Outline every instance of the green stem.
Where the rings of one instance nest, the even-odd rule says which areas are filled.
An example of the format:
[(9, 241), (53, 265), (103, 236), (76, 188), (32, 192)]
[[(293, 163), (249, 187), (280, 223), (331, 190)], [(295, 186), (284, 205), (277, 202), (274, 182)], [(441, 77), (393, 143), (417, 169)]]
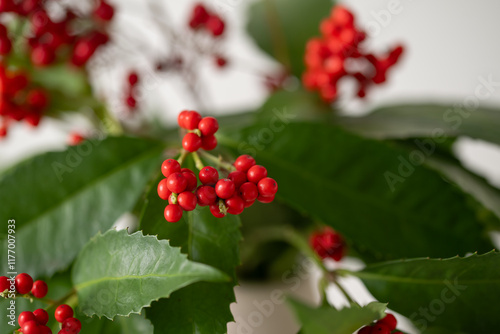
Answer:
[(202, 170), (205, 167), (199, 156), (197, 152), (192, 152), (192, 156), (195, 162), (195, 165), (198, 170)]
[(189, 152), (183, 149), (182, 149), (181, 153), (178, 159), (177, 160), (182, 167), (182, 165), (186, 157)]
[(74, 288), (71, 290), (65, 295), (59, 299), (55, 301), (45, 309), (48, 311), (53, 308), (55, 308), (60, 305), (64, 303), (67, 300), (74, 296), (76, 297), (76, 291)]
[(349, 302), (349, 303), (354, 304), (355, 302), (350, 296), (346, 290), (340, 285), (336, 279), (332, 280), (331, 280), (337, 287), (342, 293)]
[(222, 168), (231, 172), (231, 171), (235, 171), (237, 169), (234, 166), (222, 160), (222, 157), (217, 157), (209, 153), (204, 151), (200, 151), (200, 155), (202, 155), (205, 159), (210, 161), (216, 164), (217, 168)]

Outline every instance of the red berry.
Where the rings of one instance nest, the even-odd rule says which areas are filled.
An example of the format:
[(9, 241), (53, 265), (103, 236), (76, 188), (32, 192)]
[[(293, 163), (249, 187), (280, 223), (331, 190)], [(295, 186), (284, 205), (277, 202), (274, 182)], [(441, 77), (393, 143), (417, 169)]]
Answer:
[(81, 323), (78, 319), (74, 318), (67, 318), (62, 324), (62, 329), (65, 329), (68, 333), (75, 334), (79, 333), (81, 329)]
[(167, 179), (167, 188), (172, 192), (178, 194), (182, 192), (186, 189), (187, 185), (187, 181), (183, 174), (179, 172), (178, 172), (171, 174)]
[(183, 213), (182, 209), (179, 205), (175, 204), (170, 204), (166, 206), (164, 213), (165, 219), (169, 222), (173, 223), (178, 222), (181, 218)]
[(6, 290), (10, 290), (10, 280), (5, 276), (1, 276), (0, 279), (0, 293), (4, 292)]
[(267, 175), (267, 169), (264, 167), (259, 165), (255, 165), (250, 168), (247, 172), (247, 180), (256, 184), (262, 179), (266, 177)]
[(128, 82), (130, 86), (134, 86), (138, 84), (139, 80), (139, 77), (137, 73), (135, 72), (131, 72), (128, 77)]
[(39, 89), (32, 89), (34, 90), (30, 90), (26, 99), (29, 106), (37, 110), (40, 110), (45, 108), (48, 104), (48, 99), (47, 95), (43, 90)]
[(81, 134), (76, 132), (72, 132), (69, 136), (68, 143), (70, 146), (74, 146), (78, 145), (83, 142), (86, 138)]
[(37, 321), (37, 319), (35, 315), (31, 312), (27, 311), (22, 311), (18, 317), (18, 323), (21, 327), (26, 323), (30, 321)]
[(221, 56), (216, 56), (215, 59), (215, 63), (218, 68), (224, 68), (227, 64), (227, 59)]
[(371, 334), (390, 334), (391, 330), (384, 324), (376, 323), (372, 328)]
[(263, 197), (270, 197), (274, 196), (277, 192), (278, 188), (277, 182), (273, 179), (268, 177), (265, 177), (258, 182), (257, 186), (259, 191), (259, 195)]
[(222, 179), (217, 182), (215, 187), (215, 191), (218, 197), (224, 199), (228, 199), (232, 197), (235, 192), (235, 187), (234, 182), (229, 179)]
[(262, 203), (267, 203), (265, 204), (273, 202), (275, 198), (275, 196), (267, 197), (259, 196), (257, 199), (258, 201)]
[(184, 137), (182, 143), (182, 145), (185, 150), (190, 152), (194, 152), (201, 148), (202, 144), (202, 140), (197, 134), (193, 133), (187, 133)]
[(182, 171), (182, 175), (186, 178), (187, 182), (186, 191), (193, 191), (196, 189), (197, 185), (197, 181), (198, 181), (195, 174), (190, 170), (188, 168), (189, 172), (185, 171), (183, 171), (187, 168), (183, 168)]
[(167, 179), (165, 178), (160, 181), (157, 188), (157, 192), (160, 198), (164, 200), (168, 200), (168, 199), (172, 193), (168, 188), (167, 183)]
[(182, 128), (186, 128), (185, 121), (186, 117), (189, 112), (188, 110), (185, 110), (180, 112), (177, 119), (178, 123), (178, 125)]
[(253, 202), (258, 198), (259, 194), (258, 188), (257, 187), (254, 183), (250, 182), (246, 182), (239, 187), (239, 192), (243, 200), (247, 202)]
[(177, 199), (178, 203), (183, 210), (188, 211), (192, 211), (196, 208), (197, 202), (197, 198), (195, 194), (189, 191), (186, 191), (179, 194)]
[(219, 174), (216, 168), (209, 166), (207, 166), (200, 170), (199, 174), (199, 178), (202, 184), (205, 185), (215, 185), (219, 179)]
[(101, 0), (98, 7), (95, 9), (94, 14), (96, 17), (104, 21), (109, 21), (113, 18), (114, 14), (114, 8), (110, 5), (104, 1)]
[(38, 280), (33, 283), (33, 286), (31, 290), (32, 295), (36, 298), (44, 298), (47, 294), (48, 290), (48, 286), (47, 285), (44, 281), (40, 280)]
[(59, 306), (58, 306), (55, 311), (54, 314), (56, 321), (61, 323), (65, 320), (72, 317), (74, 313), (72, 308), (69, 305), (63, 304)]
[(216, 148), (218, 143), (216, 137), (213, 135), (209, 135), (211, 136), (204, 136), (200, 139), (202, 139), (202, 143), (201, 148), (205, 150), (206, 151), (210, 151)]
[(255, 200), (253, 201), (245, 201), (245, 208), (251, 207), (255, 202)]
[(125, 100), (125, 103), (129, 108), (134, 109), (137, 107), (137, 101), (135, 97), (131, 95), (128, 95)]
[(22, 274), (17, 275), (15, 279), (15, 285), (16, 289), (19, 294), (26, 294), (30, 292), (33, 286), (33, 280), (31, 276), (25, 273), (20, 273)]
[(248, 155), (240, 155), (236, 160), (234, 164), (234, 165), (238, 171), (247, 172), (250, 168), (256, 164), (255, 159), (252, 157)]
[(225, 24), (224, 22), (219, 16), (215, 15), (210, 15), (206, 23), (206, 28), (211, 32), (214, 37), (218, 37), (222, 35), (225, 29)]
[(371, 334), (372, 332), (372, 327), (370, 326), (366, 326), (362, 328), (358, 331), (358, 334)]
[(31, 320), (24, 323), (25, 324), (21, 327), (22, 331), (23, 334), (41, 334), (40, 326), (38, 324), (35, 320)]
[(196, 195), (198, 200), (198, 204), (201, 206), (206, 206), (211, 204), (215, 202), (217, 198), (217, 196), (214, 187), (210, 186), (199, 186), (196, 191)]
[(162, 172), (162, 173), (165, 177), (169, 177), (170, 175), (174, 173), (181, 172), (181, 167), (178, 161), (174, 159), (168, 159), (164, 161), (161, 168)]
[(218, 203), (214, 203), (210, 205), (210, 211), (214, 217), (218, 218), (222, 218), (226, 216), (223, 212), (220, 211), (220, 208)]
[(240, 187), (243, 183), (247, 182), (246, 173), (239, 171), (234, 171), (229, 174), (228, 177), (230, 179), (234, 182), (236, 189), (240, 188)]
[(197, 129), (198, 125), (202, 118), (200, 114), (198, 112), (194, 111), (183, 111), (182, 124), (180, 123), (178, 124), (182, 127), (188, 130), (192, 130)]
[(39, 326), (40, 332), (40, 334), (52, 334), (52, 330), (47, 326), (43, 325), (41, 326)]
[(237, 196), (233, 196), (225, 201), (225, 203), (228, 208), (228, 213), (235, 215), (237, 215), (241, 214), (244, 210), (245, 206), (245, 202), (241, 197)]
[(38, 309), (33, 312), (33, 313), (35, 317), (38, 324), (41, 325), (45, 325), (48, 323), (49, 317), (48, 312), (43, 309)]
[(310, 238), (310, 245), (321, 258), (331, 258), (336, 261), (340, 261), (344, 254), (344, 250), (345, 244), (342, 237), (339, 234), (329, 227), (326, 227), (322, 230), (312, 234)]
[(199, 122), (198, 127), (198, 128), (201, 132), (203, 136), (209, 136), (215, 134), (219, 128), (219, 126), (218, 122), (215, 118), (211, 117), (205, 117)]
[(51, 64), (55, 59), (55, 55), (54, 50), (47, 45), (43, 44), (38, 44), (40, 45), (35, 46), (32, 51), (31, 54), (31, 59), (34, 65), (39, 66), (45, 66)]
[(396, 329), (397, 325), (397, 320), (393, 314), (385, 314), (387, 315), (383, 318), (377, 321), (377, 324), (383, 324), (387, 326), (391, 331)]
[(189, 22), (189, 26), (193, 29), (198, 29), (201, 25), (205, 24), (209, 16), (209, 14), (203, 4), (198, 4), (194, 7), (191, 18)]

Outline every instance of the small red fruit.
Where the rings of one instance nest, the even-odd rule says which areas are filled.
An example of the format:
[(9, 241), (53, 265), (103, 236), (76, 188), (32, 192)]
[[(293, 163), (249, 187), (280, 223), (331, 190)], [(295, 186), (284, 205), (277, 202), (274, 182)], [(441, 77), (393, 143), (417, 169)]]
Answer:
[(38, 324), (41, 325), (45, 325), (48, 323), (49, 317), (48, 312), (43, 309), (38, 309), (33, 312), (33, 313), (35, 317)]
[(165, 177), (169, 177), (172, 174), (177, 172), (181, 172), (181, 167), (178, 161), (174, 159), (168, 159), (164, 161), (161, 168), (162, 172), (162, 173)]
[(22, 328), (24, 324), (30, 321), (37, 321), (36, 317), (33, 313), (28, 311), (24, 311), (23, 313), (22, 311), (18, 317), (18, 323)]
[(81, 329), (81, 323), (78, 319), (74, 318), (67, 318), (62, 324), (62, 329), (66, 330), (66, 332), (70, 333), (75, 334), (79, 333)]
[(182, 145), (185, 150), (191, 152), (195, 152), (202, 147), (202, 138), (200, 138), (197, 134), (193, 133), (187, 133), (184, 137), (182, 141)]
[(372, 327), (370, 326), (366, 326), (362, 328), (358, 331), (358, 334), (371, 334), (372, 332)]
[(219, 128), (219, 126), (218, 122), (215, 118), (211, 117), (205, 117), (199, 122), (198, 127), (198, 128), (201, 132), (203, 136), (209, 136), (215, 134)]
[(179, 221), (182, 217), (183, 212), (181, 207), (179, 205), (175, 204), (170, 204), (166, 206), (164, 213), (165, 219), (169, 222), (174, 223)]
[(397, 326), (397, 320), (393, 314), (385, 314), (387, 315), (383, 318), (377, 321), (377, 324), (383, 324), (388, 327), (390, 331), (395, 330)]
[(221, 179), (216, 183), (215, 190), (217, 196), (223, 199), (228, 199), (232, 197), (234, 195), (235, 191), (235, 186), (233, 181), (229, 179)]
[(372, 328), (371, 334), (390, 334), (391, 330), (384, 324), (376, 323)]
[(222, 218), (226, 216), (227, 215), (220, 211), (220, 208), (218, 203), (214, 203), (210, 205), (210, 211), (214, 217), (218, 218)]
[(22, 327), (21, 325), (22, 333), (25, 334), (41, 334), (41, 332), (40, 327), (36, 321), (37, 320), (32, 320), (24, 323)]
[(157, 192), (160, 198), (164, 200), (168, 200), (169, 196), (173, 193), (168, 189), (167, 183), (167, 179), (165, 178), (160, 181), (157, 188)]
[(267, 177), (267, 169), (264, 167), (259, 165), (255, 165), (250, 168), (247, 172), (247, 180), (256, 184), (262, 179), (266, 177)]
[(247, 202), (253, 202), (258, 198), (259, 194), (258, 188), (257, 187), (254, 183), (250, 182), (246, 182), (239, 187), (239, 192), (243, 200)]
[(246, 173), (239, 171), (234, 171), (229, 174), (228, 177), (230, 179), (234, 182), (236, 189), (239, 189), (242, 184), (246, 182), (247, 182)]
[[(197, 180), (196, 176), (193, 171), (190, 170), (186, 168), (183, 168), (182, 170), (182, 174), (187, 181), (186, 191), (193, 191), (196, 189), (198, 180)], [(187, 169), (189, 171), (184, 171)]]
[(114, 8), (103, 0), (101, 0), (98, 7), (95, 9), (94, 14), (95, 16), (103, 21), (109, 21), (113, 18), (114, 14)]
[(207, 166), (200, 170), (199, 174), (199, 178), (202, 184), (205, 185), (215, 185), (217, 182), (219, 178), (219, 174), (216, 168), (209, 166)]
[(59, 306), (55, 309), (54, 316), (56, 320), (57, 321), (61, 323), (65, 320), (72, 317), (74, 313), (72, 308), (69, 305), (63, 304)]
[(177, 198), (178, 203), (181, 208), (186, 211), (192, 211), (196, 208), (197, 202), (197, 198), (195, 194), (189, 191), (185, 191), (185, 192), (180, 193)]
[(256, 164), (255, 159), (252, 157), (248, 155), (240, 155), (236, 160), (234, 164), (234, 165), (238, 171), (247, 172), (250, 168)]
[(245, 206), (245, 202), (241, 197), (237, 196), (233, 196), (225, 201), (225, 203), (228, 208), (228, 213), (235, 215), (237, 215), (241, 214), (244, 210)]
[(201, 115), (198, 112), (194, 111), (185, 111), (184, 113), (183, 111), (182, 123), (183, 124), (179, 123), (180, 126), (188, 130), (193, 130), (197, 128), (199, 123), (202, 119)]
[(275, 196), (267, 197), (259, 196), (257, 199), (258, 201), (262, 203), (267, 203), (265, 204), (273, 202), (275, 198)]
[(33, 286), (31, 290), (32, 295), (36, 298), (44, 298), (47, 294), (48, 290), (48, 286), (47, 285), (44, 281), (40, 280), (38, 280), (33, 283)]
[(265, 177), (259, 181), (257, 185), (259, 192), (260, 196), (265, 197), (270, 197), (274, 196), (277, 192), (278, 188), (277, 182), (273, 179), (268, 177)]
[(20, 273), (22, 274), (17, 275), (15, 279), (15, 285), (16, 289), (19, 294), (26, 294), (30, 292), (33, 286), (33, 280), (31, 276), (25, 273)]
[(206, 206), (211, 204), (215, 202), (217, 198), (217, 196), (214, 187), (210, 186), (199, 186), (196, 191), (196, 195), (198, 200), (198, 204), (201, 206)]
[(216, 138), (214, 135), (210, 135), (208, 136), (204, 136), (200, 139), (202, 139), (202, 143), (201, 148), (205, 150), (206, 151), (210, 151), (216, 148), (218, 143)]
[(0, 279), (0, 293), (4, 292), (5, 290), (9, 290), (10, 288), (10, 282), (7, 276), (1, 276)]
[(183, 174), (179, 172), (178, 172), (171, 174), (167, 179), (167, 188), (172, 192), (178, 194), (182, 192), (186, 189), (187, 185), (187, 181)]

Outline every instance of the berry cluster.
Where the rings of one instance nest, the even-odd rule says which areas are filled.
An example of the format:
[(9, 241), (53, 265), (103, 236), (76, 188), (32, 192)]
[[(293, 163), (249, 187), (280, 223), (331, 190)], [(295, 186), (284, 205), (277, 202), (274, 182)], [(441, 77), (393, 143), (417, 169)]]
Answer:
[(193, 9), (189, 23), (190, 28), (196, 31), (205, 30), (209, 32), (213, 37), (217, 38), (223, 35), (225, 28), (225, 23), (220, 16), (216, 14), (211, 12), (202, 4), (198, 2)]
[(340, 261), (344, 255), (345, 251), (345, 243), (341, 235), (329, 227), (324, 227), (321, 231), (317, 231), (310, 236), (310, 245), (319, 256), (323, 259), (330, 258), (336, 261)]
[(6, 136), (8, 127), (11, 122), (24, 120), (29, 124), (33, 126), (38, 126), (41, 118), (49, 102), (48, 95), (44, 90), (33, 86), (26, 74), (20, 71), (10, 71), (7, 67), (0, 63), (0, 137)]
[(404, 334), (400, 331), (396, 331), (397, 323), (397, 319), (391, 314), (386, 314), (386, 316), (374, 323), (367, 326), (362, 327), (358, 332), (358, 334)]
[(30, 294), (36, 298), (44, 298), (48, 291), (48, 287), (46, 283), (42, 280), (38, 280), (34, 282), (31, 276), (25, 273), (21, 273), (12, 280), (5, 276), (0, 276), (0, 294), (6, 295), (6, 293), (11, 294), (16, 293), (22, 295)]
[[(256, 200), (266, 204), (273, 201), (278, 188), (277, 182), (273, 179), (268, 177), (266, 168), (256, 164), (255, 159), (247, 155), (241, 155), (233, 164), (224, 169), (228, 172), (227, 177), (221, 177), (218, 170), (211, 166), (201, 166), (198, 174), (187, 168), (182, 168), (178, 160), (170, 159), (164, 161), (161, 168), (164, 178), (158, 184), (157, 191), (160, 198), (169, 202), (164, 211), (165, 219), (170, 222), (176, 222), (180, 220), (184, 211), (192, 211), (198, 206), (209, 206), (211, 213), (218, 218), (224, 217), (227, 213), (237, 215), (242, 213), (244, 209), (254, 204)], [(212, 117), (203, 118), (195, 111), (182, 111), (178, 118), (179, 125), (183, 128), (191, 131), (184, 136), (183, 145), (186, 152), (196, 152), (200, 147), (206, 150), (214, 149), (218, 143), (214, 135), (218, 128), (218, 121)], [(202, 185), (197, 185), (199, 180)]]
[[(45, 281), (39, 280), (33, 282), (33, 278), (28, 274), (22, 273), (11, 279), (5, 276), (0, 276), (0, 296), (7, 298), (15, 298), (17, 294), (37, 298), (44, 298), (48, 292), (48, 287)], [(51, 329), (47, 325), (49, 318), (49, 314), (43, 309), (38, 309), (32, 312), (27, 311), (21, 312), (18, 318), (18, 323), (20, 327), (19, 332), (26, 334), (52, 334)], [(61, 324), (61, 329), (57, 334), (78, 334), (81, 329), (81, 324), (79, 320), (73, 317), (74, 312), (70, 306), (64, 304), (57, 307), (54, 314), (55, 319)]]
[(307, 69), (303, 76), (303, 82), (306, 89), (319, 91), (323, 100), (329, 103), (334, 101), (338, 97), (337, 86), (340, 79), (351, 76), (358, 84), (357, 96), (361, 98), (365, 97), (367, 88), (373, 84), (380, 84), (386, 81), (386, 74), (389, 68), (396, 64), (403, 51), (402, 47), (398, 46), (389, 51), (388, 54), (378, 57), (363, 50), (362, 42), (366, 39), (366, 33), (356, 27), (353, 14), (344, 7), (337, 5), (333, 9), (329, 18), (322, 21), (320, 28), (323, 37), (311, 39), (306, 46), (305, 61)]
[(134, 71), (130, 73), (129, 74), (127, 80), (127, 86), (125, 98), (125, 103), (130, 110), (134, 110), (137, 108), (136, 87), (139, 83), (139, 75)]
[(212, 117), (208, 117), (202, 118), (198, 112), (185, 110), (178, 115), (178, 123), (180, 127), (189, 131), (183, 138), (182, 143), (184, 149), (189, 152), (195, 152), (201, 148), (207, 151), (213, 150), (217, 145), (217, 141), (215, 134), (219, 127), (217, 120)]
[[(27, 20), (30, 26), (30, 32), (28, 36), (21, 36), (27, 40), (32, 63), (37, 66), (46, 66), (56, 62), (59, 53), (63, 59), (70, 49), (72, 63), (77, 66), (84, 66), (100, 46), (107, 43), (109, 39), (104, 29), (106, 23), (110, 21), (114, 14), (114, 8), (103, 0), (99, 0), (97, 5), (92, 14), (80, 17), (68, 8), (64, 8), (65, 12), (63, 20), (55, 21), (50, 17), (45, 2), (37, 0), (16, 1), (12, 0), (5, 0), (0, 2), (0, 13), (13, 13)], [(0, 47), (2, 55), (7, 55), (10, 51), (9, 42), (4, 29), (0, 28)], [(79, 26), (85, 29), (74, 29)]]

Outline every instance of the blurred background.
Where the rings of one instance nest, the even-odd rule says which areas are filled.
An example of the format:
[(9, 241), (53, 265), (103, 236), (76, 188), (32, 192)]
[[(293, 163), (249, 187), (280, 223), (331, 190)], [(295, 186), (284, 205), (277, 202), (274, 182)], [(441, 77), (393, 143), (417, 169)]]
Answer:
[[(150, 121), (173, 125), (180, 110), (201, 108), (215, 114), (225, 114), (257, 109), (270, 93), (264, 83), (264, 76), (278, 73), (280, 67), (270, 58), (258, 49), (245, 32), (246, 11), (252, 0), (212, 0), (204, 2), (218, 11), (227, 21), (227, 34), (220, 47), (228, 61), (228, 66), (223, 70), (217, 68), (210, 59), (203, 60), (196, 69), (200, 101), (195, 100), (178, 74), (159, 75), (153, 67), (168, 55), (182, 50), (173, 50), (170, 43), (172, 36), (166, 36), (163, 25), (178, 31), (187, 30), (186, 21), (195, 1), (128, 0), (110, 1), (118, 9), (111, 31), (113, 43), (99, 51), (99, 55), (89, 65), (96, 87), (108, 101), (113, 113), (124, 116), (131, 126), (140, 126), (141, 122)], [(467, 96), (473, 95), (482, 77), (494, 83), (495, 91), (483, 105), (499, 108), (500, 102), (500, 43), (495, 43), (500, 26), (500, 2), (492, 0), (469, 1), (461, 0), (423, 1), (401, 0), (354, 0), (341, 2), (355, 13), (359, 25), (367, 30), (370, 37), (368, 43), (376, 50), (382, 50), (389, 45), (400, 43), (406, 47), (404, 57), (391, 74), (387, 83), (373, 88), (364, 100), (353, 99), (351, 94), (339, 101), (345, 113), (352, 116), (361, 115), (377, 106), (401, 102), (425, 102), (462, 103)], [(69, 115), (65, 120), (44, 119), (38, 128), (34, 129), (24, 124), (13, 125), (8, 137), (0, 141), (0, 170), (38, 152), (63, 149), (66, 145), (70, 133), (75, 131), (84, 133), (93, 127), (85, 118)], [(500, 149), (494, 145), (477, 140), (461, 138), (454, 148), (464, 165), (484, 177), (493, 185), (500, 186)], [(128, 115), (122, 103), (126, 76), (132, 70), (137, 70), (145, 81), (139, 95), (140, 113)], [(252, 285), (243, 282), (241, 287), (236, 288), (239, 305), (233, 305), (234, 314), (243, 318), (255, 308), (252, 300), (263, 298), (275, 287), (266, 287), (257, 291)], [(292, 317), (284, 309), (273, 314), (255, 333), (295, 333)], [(373, 299), (356, 279), (351, 279), (345, 283), (362, 304)], [(317, 300), (311, 284), (301, 288), (299, 294), (308, 299)], [(335, 289), (331, 289), (330, 298), (334, 305), (345, 303)], [(347, 258), (343, 265), (357, 269), (361, 264)], [(234, 325), (229, 326), (233, 333), (246, 333)], [(414, 329), (406, 323), (402, 328), (413, 334)], [(398, 14), (391, 14), (389, 9), (396, 6)], [(292, 327), (284, 329), (289, 322)]]

